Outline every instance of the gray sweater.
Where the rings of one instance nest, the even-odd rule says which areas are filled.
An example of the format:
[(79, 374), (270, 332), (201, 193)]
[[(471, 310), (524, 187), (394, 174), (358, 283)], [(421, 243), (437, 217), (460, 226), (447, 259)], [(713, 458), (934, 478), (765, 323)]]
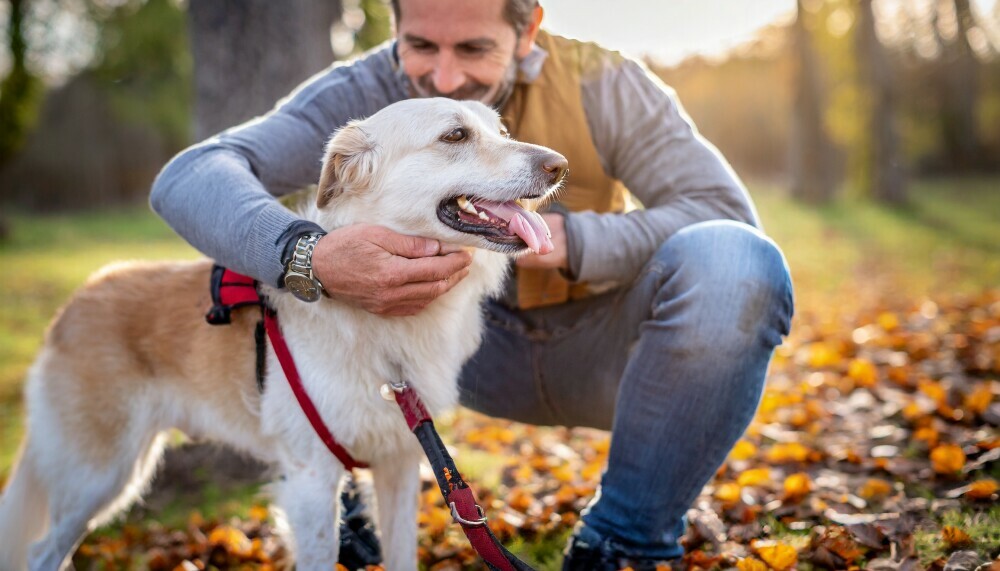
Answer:
[[(307, 80), (268, 114), (231, 129), (180, 153), (161, 171), (152, 188), (151, 206), (175, 231), (197, 249), (232, 269), (271, 284), (281, 283), (281, 256), (296, 233), (287, 230), (302, 223), (275, 198), (303, 188), (318, 181), (324, 145), (334, 131), (351, 119), (362, 118), (408, 96), (406, 80), (398, 66), (392, 43), (351, 62), (335, 65)], [(567, 218), (569, 274), (578, 280), (593, 282), (624, 282), (632, 279), (667, 237), (687, 225), (713, 219), (733, 219), (757, 225), (756, 213), (744, 187), (720, 154), (699, 135), (677, 101), (674, 93), (640, 63), (628, 59), (616, 65), (611, 57), (603, 72), (585, 79), (581, 87), (585, 114), (605, 173), (622, 181), (646, 208), (626, 214), (568, 213)], [(529, 81), (537, 76), (547, 54), (538, 47), (521, 65), (520, 74)]]

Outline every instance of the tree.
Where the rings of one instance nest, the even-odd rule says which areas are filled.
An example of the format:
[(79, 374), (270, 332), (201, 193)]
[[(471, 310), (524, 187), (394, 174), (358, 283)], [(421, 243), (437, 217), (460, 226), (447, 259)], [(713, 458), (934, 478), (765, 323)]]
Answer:
[(10, 10), (8, 22), (8, 38), (11, 61), (10, 71), (0, 84), (0, 164), (2, 164), (22, 146), (27, 135), (37, 120), (43, 90), (41, 80), (31, 73), (26, 66), (27, 45), (24, 33), (25, 12), (27, 5), (26, 0), (10, 0)]
[[(969, 40), (969, 35), (978, 26), (968, 0), (944, 0), (937, 8), (952, 11), (956, 28), (951, 39), (939, 30), (936, 36), (941, 44), (941, 56), (938, 63), (941, 76), (940, 86), (943, 91), (941, 128), (946, 162), (950, 168), (961, 171), (976, 168), (982, 163), (983, 151), (976, 114), (979, 108), (980, 64)], [(939, 29), (943, 24), (939, 16), (934, 22)]]
[(819, 71), (819, 62), (811, 43), (811, 36), (806, 19), (808, 15), (802, 0), (797, 0), (797, 16), (792, 29), (796, 63), (794, 86), (795, 93), (790, 155), (790, 166), (792, 179), (791, 190), (794, 196), (810, 202), (825, 202), (833, 196), (836, 184), (834, 149), (824, 126), (823, 105), (821, 94), (822, 89)]
[(895, 125), (896, 108), (892, 86), (892, 77), (886, 52), (877, 35), (875, 17), (871, 0), (859, 0), (855, 39), (856, 41), (861, 83), (865, 92), (867, 144), (869, 148), (866, 183), (870, 195), (877, 200), (892, 204), (900, 204), (906, 201), (907, 186), (898, 136)]
[(195, 136), (199, 140), (267, 111), (282, 97), (307, 78), (332, 63), (333, 59), (330, 37), (331, 27), (343, 11), (339, 0), (192, 0), (189, 7), (195, 86)]

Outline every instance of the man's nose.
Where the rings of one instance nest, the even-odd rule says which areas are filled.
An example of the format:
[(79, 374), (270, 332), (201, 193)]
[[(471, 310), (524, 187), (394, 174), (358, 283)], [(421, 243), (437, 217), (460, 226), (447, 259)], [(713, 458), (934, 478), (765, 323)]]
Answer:
[(435, 89), (438, 93), (446, 95), (451, 93), (462, 87), (465, 82), (465, 76), (456, 61), (453, 55), (448, 52), (442, 52), (439, 56), (432, 77)]

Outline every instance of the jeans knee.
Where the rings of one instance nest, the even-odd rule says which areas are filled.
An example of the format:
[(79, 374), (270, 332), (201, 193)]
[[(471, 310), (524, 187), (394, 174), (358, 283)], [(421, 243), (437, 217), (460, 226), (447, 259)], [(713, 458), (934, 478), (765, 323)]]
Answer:
[(667, 309), (671, 300), (684, 299), (703, 314), (702, 323), (707, 326), (714, 325), (720, 332), (731, 331), (734, 324), (739, 331), (748, 333), (759, 326), (767, 326), (769, 343), (780, 344), (780, 336), (787, 334), (793, 310), (793, 295), (789, 270), (783, 255), (775, 243), (754, 227), (736, 221), (721, 220), (699, 223), (686, 227), (666, 240), (656, 254), (654, 261), (662, 269), (664, 278), (658, 291), (658, 304)]

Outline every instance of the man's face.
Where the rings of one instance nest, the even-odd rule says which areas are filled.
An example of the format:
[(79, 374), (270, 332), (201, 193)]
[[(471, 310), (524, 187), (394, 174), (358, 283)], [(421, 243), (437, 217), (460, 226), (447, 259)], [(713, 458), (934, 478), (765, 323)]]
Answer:
[(477, 100), (487, 104), (494, 104), (501, 94), (513, 81), (516, 68), (515, 55), (526, 55), (531, 43), (519, 42), (512, 26), (503, 18), (504, 0), (400, 0), (400, 17), (397, 23), (398, 51), (404, 73), (409, 77), (416, 96), (423, 97), (441, 96), (456, 99)]

